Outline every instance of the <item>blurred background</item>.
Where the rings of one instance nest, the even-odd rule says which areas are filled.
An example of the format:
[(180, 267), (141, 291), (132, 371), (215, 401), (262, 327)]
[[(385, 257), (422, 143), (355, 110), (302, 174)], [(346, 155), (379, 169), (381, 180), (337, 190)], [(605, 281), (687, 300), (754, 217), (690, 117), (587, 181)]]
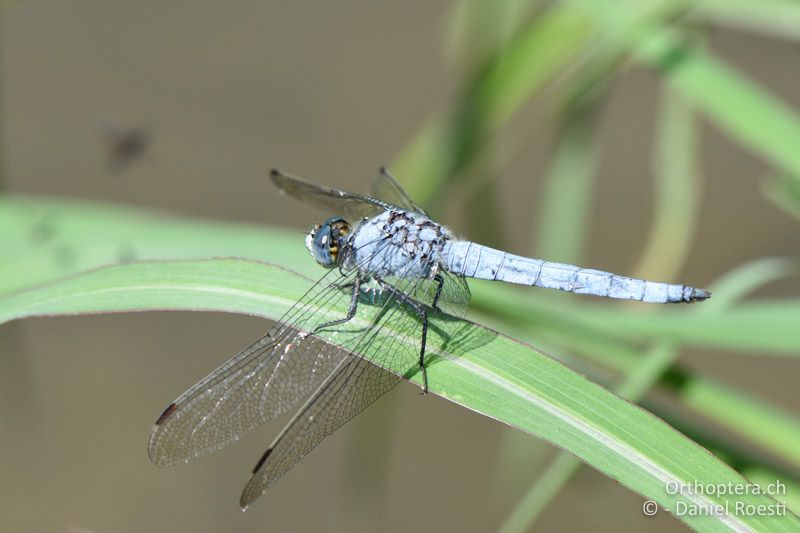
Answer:
[[(502, 316), (502, 301), (476, 297), (473, 317), (540, 347), (609, 388), (624, 386), (626, 377), (653, 346), (669, 341), (672, 355), (633, 398), (749, 476), (800, 480), (800, 458), (794, 449), (800, 429), (796, 350), (798, 221), (800, 210), (800, 9), (792, 1), (712, 1), (287, 2), (29, 1), (4, 3), (0, 21), (0, 189), (2, 208), (32, 225), (0, 228), (0, 261), (13, 265), (14, 238), (57, 240), (39, 250), (52, 275), (7, 269), (3, 290), (11, 292), (92, 267), (148, 257), (133, 243), (118, 240), (106, 255), (80, 256), (95, 243), (92, 231), (70, 236), (73, 246), (59, 246), (60, 210), (36, 208), (42, 198), (111, 204), (215, 221), (289, 228), (299, 237), (317, 218), (315, 211), (278, 195), (266, 177), (271, 166), (347, 191), (366, 192), (379, 165), (387, 163), (414, 198), (460, 235), (517, 253), (632, 275), (730, 291), (714, 294), (732, 306), (783, 300), (780, 314), (764, 304), (764, 320), (782, 320), (787, 342), (757, 336), (739, 345), (658, 329), (658, 310), (635, 308), (656, 326), (629, 339), (600, 343), (568, 322), (542, 324), (548, 308), (573, 309), (582, 297), (530, 289), (497, 293), (532, 305), (529, 315)], [(589, 468), (576, 468), (545, 443), (404, 384), (327, 440), (244, 514), (238, 510), (237, 497), (254, 463), (286, 420), (280, 420), (215, 454), (173, 469), (156, 469), (146, 458), (146, 439), (154, 419), (177, 395), (266, 330), (265, 320), (221, 313), (152, 312), (146, 313), (26, 319), (0, 326), (0, 528), (7, 531), (407, 531), (557, 530), (672, 531), (686, 528), (672, 516), (642, 517), (641, 497)], [(546, 472), (564, 481), (539, 486)], [(317, 274), (310, 260), (296, 270)], [(608, 303), (609, 314), (632, 307)], [(226, 254), (251, 257), (249, 249)]]

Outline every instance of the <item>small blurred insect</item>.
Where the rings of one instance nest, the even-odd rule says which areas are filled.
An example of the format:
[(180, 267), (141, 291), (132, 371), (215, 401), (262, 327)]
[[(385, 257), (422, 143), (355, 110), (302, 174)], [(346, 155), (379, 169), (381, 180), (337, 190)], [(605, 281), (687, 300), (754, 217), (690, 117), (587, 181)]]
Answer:
[(120, 174), (146, 153), (152, 142), (152, 134), (150, 129), (144, 126), (124, 126), (114, 123), (105, 122), (98, 127), (98, 134), (105, 149), (106, 166), (111, 174)]

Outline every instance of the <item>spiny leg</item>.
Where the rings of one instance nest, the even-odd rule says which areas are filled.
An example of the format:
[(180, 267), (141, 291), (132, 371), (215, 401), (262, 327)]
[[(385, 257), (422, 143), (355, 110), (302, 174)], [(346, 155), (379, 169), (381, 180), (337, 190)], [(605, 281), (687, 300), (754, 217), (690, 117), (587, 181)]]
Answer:
[(416, 301), (406, 294), (400, 291), (390, 284), (377, 277), (373, 278), (379, 283), (381, 287), (393, 296), (402, 304), (406, 304), (416, 312), (422, 323), (422, 329), (421, 346), (419, 358), (419, 367), (422, 374), (423, 384), (423, 389), (422, 394), (427, 394), (428, 388), (427, 372), (424, 363), (428, 325), (428, 319), (427, 312), (422, 304)]
[(348, 310), (347, 315), (343, 318), (330, 321), (317, 326), (312, 332), (312, 335), (325, 328), (342, 324), (347, 322), (352, 319), (355, 315), (357, 308), (360, 291), (361, 278), (358, 275), (353, 281), (342, 285), (335, 286), (340, 289), (349, 288), (353, 289), (351, 300)]
[(433, 278), (437, 283), (437, 287), (431, 307), (438, 311), (442, 311), (438, 306), (438, 302), (442, 292), (444, 283), (444, 279), (442, 275), (437, 273)]

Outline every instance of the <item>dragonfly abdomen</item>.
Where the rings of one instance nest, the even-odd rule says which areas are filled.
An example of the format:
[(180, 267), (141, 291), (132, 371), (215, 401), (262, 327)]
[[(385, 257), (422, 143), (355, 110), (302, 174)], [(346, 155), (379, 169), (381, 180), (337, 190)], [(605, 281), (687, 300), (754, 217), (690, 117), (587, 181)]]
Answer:
[(588, 294), (613, 298), (635, 300), (652, 303), (667, 303), (690, 302), (706, 299), (711, 295), (706, 291), (682, 285), (670, 284), (625, 277), (602, 271), (518, 256), (466, 241), (449, 241), (442, 252), (442, 260), (448, 270), (467, 277), (554, 289), (582, 294)]

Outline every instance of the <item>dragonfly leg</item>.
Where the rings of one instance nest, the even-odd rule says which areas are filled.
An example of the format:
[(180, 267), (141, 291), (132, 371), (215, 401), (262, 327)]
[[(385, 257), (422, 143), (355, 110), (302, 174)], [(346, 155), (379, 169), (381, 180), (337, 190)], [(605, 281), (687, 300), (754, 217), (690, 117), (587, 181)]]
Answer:
[(334, 287), (342, 290), (344, 289), (353, 288), (356, 282), (354, 281), (350, 281), (350, 282), (339, 284), (335, 283), (331, 285)]
[(433, 299), (432, 308), (438, 311), (442, 311), (438, 306), (438, 301), (441, 295), (443, 289), (444, 279), (440, 274), (436, 274), (433, 279), (437, 282), (437, 287), (436, 292)]
[(413, 299), (408, 295), (400, 291), (390, 284), (377, 277), (373, 278), (381, 285), (382, 289), (386, 291), (393, 296), (402, 304), (408, 305), (418, 316), (422, 324), (422, 328), (421, 345), (419, 359), (419, 367), (422, 374), (423, 386), (422, 394), (427, 394), (428, 388), (427, 371), (424, 364), (427, 337), (428, 323), (428, 317), (427, 312), (423, 304)]
[(347, 322), (354, 317), (357, 309), (358, 301), (360, 294), (360, 288), (361, 278), (357, 276), (354, 281), (340, 286), (337, 288), (345, 288), (352, 287), (353, 290), (350, 303), (347, 314), (345, 317), (327, 322), (319, 325), (312, 330), (312, 334), (316, 333), (321, 330), (329, 327), (339, 325)]

